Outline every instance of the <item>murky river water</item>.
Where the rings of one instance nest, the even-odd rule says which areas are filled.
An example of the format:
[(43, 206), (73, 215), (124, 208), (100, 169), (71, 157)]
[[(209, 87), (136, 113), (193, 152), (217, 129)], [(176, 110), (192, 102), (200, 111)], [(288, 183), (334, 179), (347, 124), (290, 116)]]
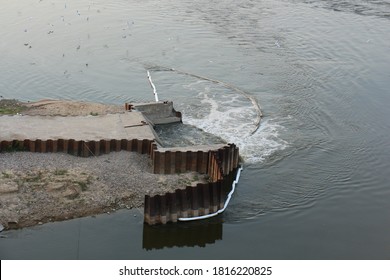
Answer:
[[(294, 0), (234, 1), (120, 0), (110, 3), (101, 0), (89, 1), (22, 1), (0, 0), (0, 96), (28, 101), (44, 98), (64, 98), (122, 104), (129, 101), (152, 101), (153, 96), (146, 78), (146, 69), (150, 70), (161, 99), (174, 100), (177, 109), (183, 112), (186, 126), (161, 128), (160, 133), (166, 142), (175, 145), (216, 141), (221, 138), (239, 145), (245, 168), (233, 200), (222, 217), (208, 221), (157, 227), (144, 226), (141, 212), (137, 209), (13, 231), (3, 232), (0, 241), (0, 258), (5, 259), (77, 259), (167, 259), (390, 259), (390, 253), (390, 125), (388, 121), (390, 114), (390, 1), (348, 1)], [(248, 93), (260, 103), (264, 116), (259, 129), (252, 135), (257, 112), (250, 99), (234, 89), (175, 71), (164, 71), (166, 67), (228, 83)]]

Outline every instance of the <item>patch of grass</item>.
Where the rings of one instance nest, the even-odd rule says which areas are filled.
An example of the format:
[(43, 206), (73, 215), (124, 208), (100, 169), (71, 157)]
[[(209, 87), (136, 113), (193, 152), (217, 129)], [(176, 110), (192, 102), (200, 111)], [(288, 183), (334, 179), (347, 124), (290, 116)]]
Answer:
[(90, 112), (90, 115), (93, 116), (97, 116), (100, 115), (96, 112)]
[(87, 184), (88, 185), (86, 181), (79, 181), (77, 182), (76, 182), (80, 187), (82, 191), (86, 191), (88, 188)]
[(20, 143), (16, 141), (13, 141), (12, 144), (11, 144), (6, 147), (5, 147), (4, 151), (7, 152), (13, 152), (22, 151), (26, 151), (26, 148)]
[(21, 111), (13, 108), (0, 108), (0, 115), (12, 115), (16, 114), (20, 112)]
[(42, 180), (42, 172), (39, 171), (37, 174), (31, 174), (31, 177), (30, 175), (24, 180), (27, 182), (38, 182)]
[(3, 178), (8, 179), (12, 177), (12, 175), (7, 173), (8, 172), (2, 172), (2, 174)]
[(26, 107), (24, 106), (18, 101), (14, 99), (1, 99), (0, 102), (0, 115), (14, 115), (18, 113), (21, 113)]
[(66, 174), (69, 172), (65, 169), (57, 169), (54, 171), (54, 175), (59, 176), (61, 176)]

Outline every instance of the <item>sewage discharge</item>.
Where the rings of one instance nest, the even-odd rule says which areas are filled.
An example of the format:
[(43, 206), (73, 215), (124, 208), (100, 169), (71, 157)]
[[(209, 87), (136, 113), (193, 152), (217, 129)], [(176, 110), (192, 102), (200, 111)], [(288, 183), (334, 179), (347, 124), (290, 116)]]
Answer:
[(209, 81), (227, 88), (237, 92), (242, 95), (246, 98), (250, 100), (256, 110), (257, 116), (254, 123), (253, 122), (254, 127), (250, 133), (250, 135), (252, 135), (259, 129), (262, 116), (262, 112), (259, 104), (257, 100), (249, 93), (245, 91), (240, 89), (233, 85), (222, 81), (199, 75), (187, 72), (173, 68), (165, 67), (166, 66), (150, 65), (144, 64), (144, 65), (148, 70), (148, 74), (150, 69), (150, 71), (169, 71), (184, 75), (190, 76), (201, 80)]

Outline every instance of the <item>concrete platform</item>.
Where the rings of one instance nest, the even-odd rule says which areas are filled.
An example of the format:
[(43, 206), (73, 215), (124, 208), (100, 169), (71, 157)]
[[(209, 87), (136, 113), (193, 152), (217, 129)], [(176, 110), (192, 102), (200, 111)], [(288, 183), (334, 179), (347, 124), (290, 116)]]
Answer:
[(177, 123), (182, 121), (181, 117), (181, 113), (177, 112), (173, 107), (173, 101), (163, 101), (165, 102), (147, 103), (137, 103), (132, 105), (133, 108), (138, 111), (143, 113), (144, 117), (147, 118), (148, 122), (154, 125)]
[(114, 139), (143, 139), (154, 140), (157, 138), (152, 128), (140, 112), (133, 111), (119, 114), (112, 114), (97, 116), (72, 116), (68, 117), (52, 116), (25, 116), (21, 115), (7, 116), (0, 116), (0, 141), (5, 140), (21, 140), (28, 139), (32, 140), (39, 139), (45, 140), (52, 139), (71, 139), (88, 141), (89, 140)]

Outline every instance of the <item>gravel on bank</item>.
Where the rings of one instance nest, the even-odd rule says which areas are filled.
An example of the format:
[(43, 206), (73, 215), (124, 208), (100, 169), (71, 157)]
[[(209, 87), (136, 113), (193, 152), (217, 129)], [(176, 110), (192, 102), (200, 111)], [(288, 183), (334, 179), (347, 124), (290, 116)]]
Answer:
[(201, 182), (206, 181), (206, 177), (196, 173), (190, 173), (171, 175), (152, 174), (151, 160), (148, 156), (132, 152), (121, 151), (94, 157), (85, 158), (59, 153), (46, 153), (16, 152), (0, 154), (0, 223), (5, 229), (18, 228), (54, 221), (63, 220), (113, 211), (123, 208), (138, 208), (143, 206), (145, 194), (153, 195), (161, 194)]

